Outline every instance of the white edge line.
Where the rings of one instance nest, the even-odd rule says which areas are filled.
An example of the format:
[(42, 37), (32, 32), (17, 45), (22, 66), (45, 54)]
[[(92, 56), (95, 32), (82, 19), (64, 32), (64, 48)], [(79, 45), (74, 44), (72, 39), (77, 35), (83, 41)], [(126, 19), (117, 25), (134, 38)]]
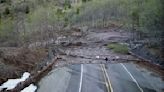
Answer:
[(125, 65), (121, 63), (121, 64), (123, 67), (125, 69), (132, 79), (136, 84), (138, 88), (139, 88), (141, 92), (144, 92), (142, 88), (141, 88), (136, 80), (128, 70), (125, 66)]
[(83, 64), (81, 64), (81, 70), (80, 83), (79, 88), (79, 92), (81, 92), (82, 85), (83, 73)]

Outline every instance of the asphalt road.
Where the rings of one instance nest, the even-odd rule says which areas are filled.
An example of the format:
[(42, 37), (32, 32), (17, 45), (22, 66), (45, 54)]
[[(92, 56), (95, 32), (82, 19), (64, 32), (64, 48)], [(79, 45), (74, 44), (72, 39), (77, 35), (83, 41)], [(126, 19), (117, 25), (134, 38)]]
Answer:
[(38, 92), (163, 92), (164, 86), (164, 82), (158, 76), (153, 74), (149, 71), (143, 68), (138, 67), (134, 64), (133, 63), (129, 63), (121, 64), (123, 63), (119, 64), (105, 64), (107, 65), (101, 64), (91, 64), (73, 65), (53, 70), (45, 77), (40, 81), (38, 85), (39, 87), (37, 91)]

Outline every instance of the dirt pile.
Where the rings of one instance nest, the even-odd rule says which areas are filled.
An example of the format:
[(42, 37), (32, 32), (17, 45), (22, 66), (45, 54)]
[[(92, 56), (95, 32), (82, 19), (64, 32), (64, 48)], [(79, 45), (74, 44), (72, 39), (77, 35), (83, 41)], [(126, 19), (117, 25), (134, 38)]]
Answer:
[(37, 48), (37, 49), (20, 48), (4, 48), (6, 49), (2, 48), (4, 49), (0, 49), (0, 75), (1, 73), (0, 78), (0, 84), (5, 81), (9, 78), (16, 78), (20, 76), (21, 76), (22, 73), (26, 71), (30, 72), (34, 70), (38, 63), (41, 63), (45, 57), (46, 57), (47, 53), (46, 49)]

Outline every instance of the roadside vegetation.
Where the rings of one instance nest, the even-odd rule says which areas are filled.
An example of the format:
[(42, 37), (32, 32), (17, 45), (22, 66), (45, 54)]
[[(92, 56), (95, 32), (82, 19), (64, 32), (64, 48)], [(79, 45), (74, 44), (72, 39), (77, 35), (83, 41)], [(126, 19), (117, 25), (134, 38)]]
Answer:
[[(128, 41), (131, 47), (136, 46), (139, 44), (147, 45), (145, 47), (152, 51), (154, 55), (158, 55), (159, 58), (164, 58), (164, 24), (164, 0), (0, 0), (0, 48), (7, 48), (8, 51), (12, 48), (17, 49), (16, 51), (11, 51), (12, 54), (7, 59), (6, 50), (0, 49), (0, 68), (6, 66), (11, 66), (11, 69), (9, 69), (5, 72), (12, 72), (17, 69), (18, 71), (24, 67), (23, 65), (27, 64), (29, 67), (25, 69), (32, 70), (35, 65), (31, 68), (31, 64), (35, 62), (26, 58), (33, 55), (32, 59), (38, 61), (38, 62), (42, 60), (41, 56), (46, 56), (42, 52), (46, 52), (45, 49), (47, 50), (48, 46), (39, 47), (39, 50), (38, 50), (37, 43), (41, 42), (41, 43), (52, 40), (56, 40), (58, 36), (62, 36), (70, 32), (75, 28), (87, 26), (89, 28), (117, 28), (129, 31), (133, 34), (130, 41)], [(117, 43), (110, 43), (107, 47), (117, 53), (128, 54), (128, 48), (126, 45)], [(24, 64), (20, 67), (22, 68), (15, 69), (16, 63)], [(29, 48), (36, 52), (30, 50), (25, 50), (31, 46), (31, 44), (34, 44), (34, 48)], [(8, 76), (7, 73), (4, 73), (4, 76)], [(19, 76), (19, 74), (13, 73)], [(37, 55), (36, 53), (41, 53)], [(21, 47), (21, 51), (19, 50)], [(37, 51), (41, 51), (41, 52), (37, 52)], [(14, 54), (18, 52), (18, 54)], [(25, 61), (25, 63), (21, 63)]]
[(128, 46), (124, 44), (116, 43), (109, 43), (107, 46), (107, 48), (111, 49), (116, 53), (124, 54), (128, 54), (129, 52)]
[(97, 0), (93, 0), (89, 2), (82, 4), (79, 8), (80, 12), (77, 14), (72, 14), (74, 15), (71, 19), (71, 23), (69, 24), (76, 25), (82, 25), (89, 26), (97, 28), (110, 28), (114, 27), (123, 29), (129, 31), (133, 33), (131, 41), (129, 41), (130, 45), (134, 46), (135, 45), (140, 44), (144, 45), (147, 49), (151, 51), (155, 49), (155, 55), (160, 56), (158, 57), (164, 59), (164, 47), (163, 37), (164, 35), (164, 22), (163, 24), (164, 18), (164, 11), (163, 13), (164, 5), (163, 7), (164, 3), (162, 0), (100, 0), (102, 1)]
[[(136, 32), (140, 35), (134, 38), (142, 39), (145, 37), (151, 38), (152, 41), (149, 44), (155, 45), (156, 44), (161, 47), (163, 33), (163, 11), (162, 13), (163, 7), (163, 0), (81, 0), (76, 0), (79, 2), (75, 4), (71, 2), (75, 1), (73, 0), (17, 0), (1, 0), (0, 7), (0, 38), (1, 46), (20, 46), (31, 43), (37, 41), (42, 41), (46, 39), (53, 38), (55, 35), (56, 31), (62, 30), (65, 27), (69, 27), (75, 25), (84, 25), (94, 27), (101, 27), (120, 26), (127, 29), (127, 30)], [(157, 39), (159, 43), (155, 43)]]

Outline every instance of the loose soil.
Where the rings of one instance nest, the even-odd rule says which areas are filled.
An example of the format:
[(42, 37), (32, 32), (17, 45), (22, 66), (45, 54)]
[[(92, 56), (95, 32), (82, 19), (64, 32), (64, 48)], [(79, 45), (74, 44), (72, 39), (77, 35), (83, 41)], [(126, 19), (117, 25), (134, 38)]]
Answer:
[[(48, 44), (48, 48), (51, 48), (52, 53), (50, 53), (44, 48), (40, 48), (26, 49), (28, 48), (11, 49), (9, 48), (5, 50), (1, 50), (3, 53), (0, 52), (0, 69), (1, 67), (0, 74), (0, 83), (4, 82), (5, 81), (9, 78), (15, 78), (22, 75), (21, 74), (25, 71), (27, 71), (31, 72), (39, 70), (43, 68), (38, 68), (38, 63), (42, 67), (48, 63), (48, 60), (42, 60), (52, 55), (52, 54), (61, 58), (54, 67), (59, 67), (65, 65), (71, 64), (90, 63), (116, 63), (133, 62), (140, 61), (137, 58), (129, 54), (121, 54), (113, 52), (112, 49), (107, 48), (107, 44), (114, 43), (112, 42), (128, 44), (127, 43), (127, 41), (132, 38), (131, 37), (132, 34), (130, 32), (121, 30), (120, 29), (114, 30), (117, 28), (106, 28), (96, 29), (92, 28), (87, 30), (77, 29), (79, 28), (73, 28), (73, 29), (61, 31), (57, 37), (56, 36), (57, 39)], [(150, 64), (143, 62), (138, 62), (137, 64), (141, 65), (144, 67), (146, 66), (151, 67), (151, 64)], [(153, 69), (156, 73), (158, 71), (161, 75), (163, 74), (163, 70), (161, 69), (159, 72), (159, 68), (153, 67)], [(110, 61), (106, 61), (105, 58), (110, 59)], [(127, 61), (129, 60), (134, 60), (136, 61)], [(96, 57), (99, 56), (99, 58)]]

